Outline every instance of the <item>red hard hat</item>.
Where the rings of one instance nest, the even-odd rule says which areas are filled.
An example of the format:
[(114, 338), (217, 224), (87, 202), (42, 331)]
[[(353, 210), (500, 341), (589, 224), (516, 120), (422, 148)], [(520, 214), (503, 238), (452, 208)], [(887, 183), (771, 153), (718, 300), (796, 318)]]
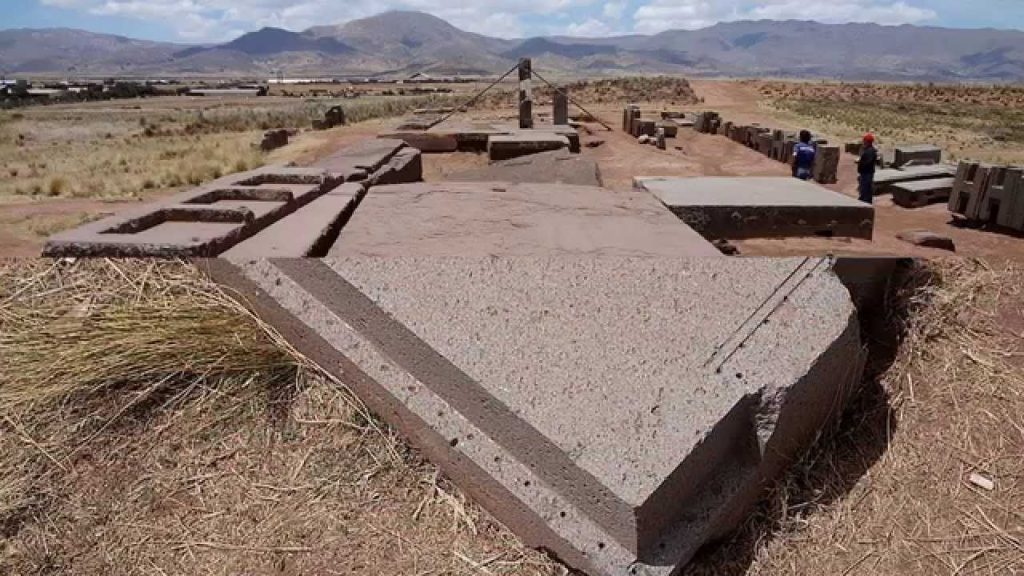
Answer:
[(863, 141), (866, 143), (873, 143), (875, 139), (874, 135), (870, 133), (868, 133), (863, 137)]

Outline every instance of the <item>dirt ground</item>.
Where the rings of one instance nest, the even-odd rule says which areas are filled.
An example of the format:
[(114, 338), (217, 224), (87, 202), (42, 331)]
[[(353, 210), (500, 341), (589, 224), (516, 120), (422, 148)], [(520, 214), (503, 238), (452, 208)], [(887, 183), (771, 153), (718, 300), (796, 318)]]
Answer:
[[(598, 161), (606, 186), (613, 190), (629, 189), (634, 176), (789, 176), (787, 167), (720, 136), (702, 134), (683, 128), (665, 151), (642, 145), (620, 131), (606, 131), (600, 124), (591, 122), (584, 125), (583, 154)], [(911, 210), (894, 205), (888, 196), (877, 197), (874, 240), (835, 238), (756, 239), (734, 242), (742, 256), (772, 256), (831, 253), (865, 255), (894, 255), (932, 257), (948, 255), (945, 251), (914, 246), (895, 238), (899, 232), (918, 229), (929, 230), (953, 238), (959, 255), (1001, 260), (1024, 260), (1023, 238), (1002, 232), (959, 226), (942, 204)], [(16, 198), (0, 203), (0, 256), (37, 256), (48, 234), (112, 213), (130, 204), (118, 201), (71, 198)], [(668, 102), (643, 104), (648, 109), (716, 110), (728, 119), (740, 122), (755, 122), (792, 130), (803, 128), (792, 115), (766, 106), (758, 82), (695, 80), (690, 83), (704, 103), (678, 106)], [(372, 137), (391, 121), (377, 119), (323, 132), (304, 131), (290, 145), (267, 156), (266, 162), (308, 163), (358, 139)], [(477, 154), (461, 153), (424, 156), (426, 180), (443, 180), (447, 174), (486, 165), (486, 157)], [(855, 198), (856, 194), (855, 158), (844, 153), (840, 161), (839, 182), (827, 187)], [(614, 128), (620, 124), (621, 108), (616, 104), (596, 104), (587, 107)], [(169, 193), (174, 190), (145, 192), (139, 199), (149, 200)], [(508, 116), (508, 111), (476, 112), (477, 116)], [(825, 133), (826, 137), (841, 143), (840, 137)]]

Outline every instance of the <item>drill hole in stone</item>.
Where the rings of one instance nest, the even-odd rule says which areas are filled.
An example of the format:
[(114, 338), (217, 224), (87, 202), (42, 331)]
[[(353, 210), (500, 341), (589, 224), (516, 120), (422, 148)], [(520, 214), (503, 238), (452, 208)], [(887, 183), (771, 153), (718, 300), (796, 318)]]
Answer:
[(457, 446), (459, 442), (458, 438), (453, 438), (449, 443), (451, 447), (455, 447)]

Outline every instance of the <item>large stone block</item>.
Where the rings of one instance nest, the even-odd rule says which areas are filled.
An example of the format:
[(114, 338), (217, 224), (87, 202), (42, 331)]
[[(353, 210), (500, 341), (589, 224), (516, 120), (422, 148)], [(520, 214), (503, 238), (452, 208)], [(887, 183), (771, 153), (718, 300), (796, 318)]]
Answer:
[(953, 176), (958, 168), (950, 165), (941, 164), (926, 166), (909, 166), (902, 169), (888, 169), (876, 170), (873, 187), (875, 196), (892, 192), (892, 185), (899, 183)]
[(838, 182), (838, 171), (840, 155), (840, 150), (838, 146), (818, 146), (816, 152), (813, 168), (813, 177), (816, 182), (823, 184), (831, 184)]
[(895, 148), (893, 166), (899, 168), (912, 163), (915, 165), (928, 165), (941, 163), (941, 157), (942, 153), (941, 149), (936, 146), (930, 145), (915, 145), (911, 146), (900, 146)]
[(406, 146), (405, 141), (398, 139), (374, 138), (367, 138), (346, 147), (314, 163), (313, 166), (336, 172), (343, 173), (362, 171), (369, 175), (376, 171), (395, 155), (400, 150)]
[(534, 130), (526, 130), (516, 133), (491, 136), (488, 140), (487, 148), (489, 157), (492, 161), (504, 160), (541, 152), (563, 149), (568, 149), (570, 145), (568, 138), (562, 135), (551, 132), (542, 132)]
[(257, 261), (236, 267), (222, 260), (209, 263), (211, 274), (243, 297), (300, 352), (335, 375), (527, 544), (547, 549), (572, 566), (595, 576), (667, 575), (678, 571), (702, 545), (738, 526), (768, 483), (798, 459), (825, 425), (837, 417), (858, 382), (863, 364), (857, 317), (849, 294), (824, 259), (480, 257), (329, 258)]
[(370, 186), (417, 182), (422, 181), (423, 170), (422, 155), (418, 149), (412, 148), (402, 148), (383, 165), (371, 175), (368, 182)]
[(947, 202), (951, 194), (955, 178), (949, 177), (906, 182), (898, 183), (891, 186), (893, 202), (898, 205), (908, 208), (922, 207), (932, 203)]
[(602, 186), (602, 181), (598, 164), (594, 161), (576, 154), (572, 154), (565, 150), (543, 152), (509, 160), (494, 162), (483, 168), (454, 174), (447, 177), (447, 181), (498, 182), (521, 183), (555, 183), (588, 186)]
[(791, 178), (763, 177), (737, 178), (709, 177), (681, 178), (637, 177), (634, 182), (637, 188), (649, 191), (685, 222), (707, 238), (739, 239), (765, 237), (814, 236), (844, 236), (871, 239), (873, 230), (874, 210), (871, 206), (813, 183)]
[(649, 194), (637, 191), (615, 192), (595, 187), (554, 184), (513, 184), (505, 182), (444, 182), (372, 187), (331, 251), (331, 255), (401, 256), (405, 255), (460, 256), (504, 255), (531, 256), (559, 254), (652, 256), (685, 255), (717, 257), (721, 254), (707, 241), (676, 218)]
[(333, 244), (344, 225), (351, 216), (365, 192), (364, 183), (346, 183), (316, 199), (287, 217), (276, 222), (247, 240), (236, 245), (222, 254), (225, 258), (240, 261), (270, 258), (323, 256)]

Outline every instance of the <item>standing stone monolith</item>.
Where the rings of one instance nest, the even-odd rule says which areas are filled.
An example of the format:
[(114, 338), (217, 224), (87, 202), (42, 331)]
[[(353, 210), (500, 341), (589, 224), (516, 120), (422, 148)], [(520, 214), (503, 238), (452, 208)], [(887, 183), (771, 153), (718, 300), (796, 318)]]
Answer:
[(532, 73), (532, 63), (530, 58), (520, 58), (518, 67), (520, 87), (519, 85), (519, 129), (533, 129), (532, 106), (531, 81)]
[(568, 95), (565, 88), (556, 91), (553, 97), (553, 123), (556, 125), (568, 125)]

